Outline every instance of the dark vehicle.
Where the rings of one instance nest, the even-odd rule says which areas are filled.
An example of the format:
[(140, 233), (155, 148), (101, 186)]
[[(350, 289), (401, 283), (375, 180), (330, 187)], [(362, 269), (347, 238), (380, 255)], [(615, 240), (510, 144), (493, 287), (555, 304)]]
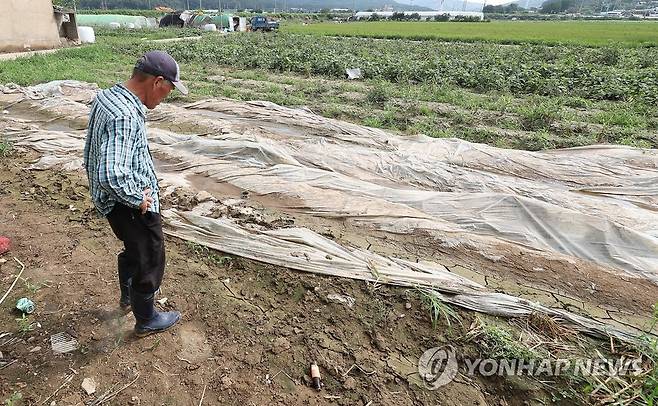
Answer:
[(180, 17), (183, 12), (177, 11), (179, 12), (170, 13), (161, 18), (159, 24), (159, 28), (166, 27), (178, 27), (182, 28), (185, 23)]
[(268, 20), (265, 16), (253, 16), (250, 22), (252, 31), (271, 31), (279, 29), (279, 22), (273, 21)]

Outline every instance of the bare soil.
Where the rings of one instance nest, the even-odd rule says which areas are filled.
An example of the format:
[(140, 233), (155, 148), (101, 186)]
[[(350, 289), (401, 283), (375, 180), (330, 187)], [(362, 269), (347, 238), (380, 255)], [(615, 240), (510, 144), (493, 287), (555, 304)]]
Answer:
[[(219, 404), (252, 405), (272, 404), (407, 405), (523, 405), (552, 403), (549, 391), (532, 380), (472, 377), (461, 377), (434, 392), (421, 387), (415, 365), (420, 354), (430, 347), (456, 342), (468, 329), (474, 315), (462, 311), (463, 322), (449, 327), (442, 321), (433, 329), (428, 313), (414, 293), (404, 289), (369, 285), (363, 282), (311, 275), (201, 250), (174, 238), (167, 238), (167, 270), (159, 299), (167, 299), (163, 307), (181, 310), (184, 320), (173, 330), (139, 340), (132, 335), (133, 317), (118, 311), (118, 289), (116, 279), (116, 255), (122, 249), (105, 220), (97, 216), (89, 200), (85, 176), (81, 173), (23, 170), (37, 156), (31, 151), (15, 151), (11, 157), (0, 158), (0, 234), (12, 239), (12, 250), (0, 257), (0, 285), (4, 294), (21, 269), (14, 257), (26, 265), (23, 275), (0, 308), (0, 400), (21, 393), (23, 404), (82, 405), (109, 393), (119, 392), (106, 405), (178, 405)], [(58, 355), (51, 350), (50, 335), (64, 331), (77, 339), (80, 348), (70, 353)], [(36, 304), (36, 310), (29, 318), (29, 324), (15, 321), (21, 314), (13, 307), (19, 297), (30, 297)], [(309, 365), (316, 360), (323, 375), (324, 388), (319, 393), (309, 386)], [(356, 300), (353, 308), (327, 300), (330, 293), (349, 295)], [(80, 386), (83, 378), (93, 378), (97, 384), (96, 394), (86, 395)], [(467, 342), (459, 350), (460, 357), (477, 350)]]

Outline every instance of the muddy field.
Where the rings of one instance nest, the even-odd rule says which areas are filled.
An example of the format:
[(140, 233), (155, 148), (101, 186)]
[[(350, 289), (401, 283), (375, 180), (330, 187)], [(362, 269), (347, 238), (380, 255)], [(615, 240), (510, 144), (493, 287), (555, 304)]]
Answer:
[[(358, 404), (433, 404), (462, 405), (537, 404), (550, 396), (534, 382), (460, 379), (435, 392), (419, 386), (416, 362), (424, 349), (447, 343), (465, 333), (473, 315), (464, 313), (462, 325), (432, 327), (429, 314), (413, 291), (333, 278), (312, 276), (206, 251), (170, 237), (167, 241), (167, 272), (160, 298), (167, 298), (165, 306), (183, 311), (183, 322), (173, 331), (139, 340), (132, 337), (133, 316), (118, 313), (115, 265), (120, 246), (105, 220), (97, 218), (87, 196), (86, 181), (82, 175), (23, 170), (36, 158), (34, 153), (20, 151), (2, 160), (0, 174), (0, 210), (3, 233), (12, 236), (13, 248), (0, 265), (3, 286), (8, 286), (18, 271), (14, 256), (27, 266), (9, 301), (3, 304), (0, 331), (12, 333), (0, 340), (2, 355), (2, 362), (13, 362), (2, 369), (1, 399), (9, 399), (13, 393), (21, 393), (25, 404), (77, 405), (130, 384), (108, 404), (177, 405), (197, 405), (205, 389), (204, 404)], [(80, 350), (67, 355), (55, 355), (50, 348), (50, 334), (67, 332), (79, 340)], [(30, 331), (17, 331), (20, 314), (12, 310), (14, 299), (27, 295), (37, 303), (37, 310), (29, 317)], [(324, 377), (324, 390), (317, 392), (308, 385), (308, 365), (317, 360)], [(97, 395), (86, 396), (79, 385), (88, 376), (98, 382)], [(328, 301), (328, 294), (350, 295), (355, 301), (353, 307)]]
[[(24, 263), (25, 270), (1, 308), (0, 329), (0, 399), (21, 399), (24, 404), (194, 405), (198, 404), (483, 405), (524, 405), (589, 403), (581, 392), (587, 381), (570, 382), (568, 377), (545, 381), (527, 378), (488, 378), (461, 374), (447, 386), (431, 391), (424, 387), (417, 370), (418, 359), (426, 349), (449, 344), (455, 346), (458, 358), (516, 354), (519, 348), (535, 355), (574, 357), (601, 351), (617, 354), (625, 347), (615, 339), (592, 340), (548, 317), (497, 318), (463, 310), (451, 316), (450, 310), (432, 318), (432, 305), (415, 286), (394, 287), (372, 277), (362, 281), (303, 273), (267, 263), (271, 258), (244, 259), (170, 236), (167, 240), (167, 271), (160, 296), (160, 307), (180, 309), (184, 321), (173, 331), (139, 340), (132, 337), (133, 316), (119, 313), (115, 268), (120, 246), (105, 220), (97, 217), (88, 197), (85, 174), (79, 167), (78, 149), (86, 122), (86, 106), (94, 91), (73, 89), (66, 100), (25, 96), (28, 91), (3, 94), (2, 132), (13, 136), (14, 147), (0, 159), (0, 234), (12, 238), (12, 250), (0, 257), (0, 283), (9, 288)], [(658, 289), (638, 262), (630, 271), (459, 230), (418, 229), (410, 233), (369, 224), (378, 209), (392, 207), (434, 225), (415, 208), (351, 195), (345, 198), (345, 209), (352, 203), (364, 203), (360, 215), (317, 215), (323, 198), (341, 196), (328, 184), (316, 198), (273, 190), (257, 193), (259, 184), (249, 188), (232, 167), (235, 155), (272, 159), (270, 168), (257, 167), (255, 173), (272, 171), (293, 160), (308, 165), (307, 171), (327, 170), (326, 178), (344, 169), (270, 147), (277, 141), (295, 140), (309, 132), (318, 132), (329, 157), (330, 146), (352, 142), (355, 148), (392, 148), (381, 133), (311, 116), (308, 124), (293, 124), (297, 113), (274, 106), (214, 100), (215, 110), (198, 105), (166, 105), (149, 115), (154, 153), (163, 187), (164, 209), (205, 210), (210, 219), (227, 219), (247, 229), (265, 232), (302, 226), (339, 245), (422, 264), (431, 261), (444, 267), (446, 272), (481, 283), (483, 292), (510, 294), (626, 331), (637, 332), (651, 322), (651, 311)], [(200, 149), (196, 165), (186, 165), (183, 148), (198, 140), (227, 143), (212, 151), (225, 161), (211, 161)], [(69, 354), (55, 354), (51, 349), (51, 334), (65, 333), (76, 339), (80, 347)], [(13, 305), (20, 296), (34, 299), (37, 311), (23, 319)], [(319, 393), (310, 387), (309, 366), (314, 361), (321, 367), (324, 387)], [(84, 378), (94, 378), (97, 392), (86, 396), (80, 386)], [(511, 341), (495, 342), (495, 328), (510, 332)], [(252, 115), (265, 109), (280, 115), (258, 121)], [(371, 179), (367, 170), (359, 170), (359, 175), (383, 185), (393, 185), (393, 180)], [(356, 130), (372, 132), (372, 138), (358, 139)], [(243, 137), (254, 144), (235, 146)], [(635, 159), (636, 167), (644, 170), (645, 161)], [(172, 143), (176, 136), (189, 137)], [(300, 152), (301, 143), (290, 150)]]

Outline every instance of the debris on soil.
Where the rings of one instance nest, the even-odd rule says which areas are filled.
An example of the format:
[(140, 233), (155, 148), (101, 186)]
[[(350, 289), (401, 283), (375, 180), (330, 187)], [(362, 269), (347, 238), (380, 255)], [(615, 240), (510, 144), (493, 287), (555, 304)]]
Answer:
[(288, 339), (284, 337), (277, 337), (273, 342), (272, 348), (272, 352), (275, 354), (279, 354), (288, 350), (292, 347)]
[(84, 378), (81, 385), (82, 389), (85, 391), (87, 395), (91, 395), (95, 393), (97, 385), (93, 378)]
[(61, 332), (53, 335), (50, 337), (51, 341), (51, 346), (52, 350), (56, 353), (67, 353), (75, 350), (79, 348), (79, 344), (77, 340), (69, 334), (65, 332)]
[(327, 295), (327, 300), (328, 300), (335, 303), (343, 304), (350, 308), (352, 308), (353, 307), (355, 303), (355, 299), (347, 295), (335, 294), (331, 294)]
[(201, 190), (203, 191), (199, 191), (195, 196), (195, 199), (200, 203), (208, 201), (212, 201), (216, 200), (214, 198), (211, 194), (206, 191)]
[(361, 79), (362, 76), (362, 72), (360, 68), (347, 68), (345, 72), (348, 79), (351, 80)]
[(318, 365), (314, 362), (311, 366), (310, 368), (312, 381), (314, 389), (320, 391), (322, 386), (321, 381), (321, 377)]
[(9, 251), (10, 249), (10, 242), (9, 238), (2, 236), (0, 236), (0, 255), (5, 253)]
[(27, 298), (23, 297), (18, 300), (16, 304), (16, 308), (23, 313), (29, 314), (33, 313), (35, 309), (35, 305), (33, 301)]
[(355, 389), (357, 385), (356, 380), (352, 377), (347, 377), (344, 382), (343, 385), (344, 388), (349, 390), (353, 390)]

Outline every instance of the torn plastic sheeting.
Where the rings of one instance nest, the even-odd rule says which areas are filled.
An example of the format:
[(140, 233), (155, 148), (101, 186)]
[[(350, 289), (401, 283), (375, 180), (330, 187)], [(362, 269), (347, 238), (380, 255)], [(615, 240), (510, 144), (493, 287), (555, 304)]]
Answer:
[(262, 231), (246, 229), (227, 219), (212, 219), (189, 212), (180, 212), (172, 209), (164, 212), (165, 233), (230, 254), (270, 264), (322, 275), (344, 277), (399, 286), (430, 288), (444, 301), (469, 309), (505, 317), (525, 316), (538, 312), (553, 316), (585, 333), (598, 336), (612, 335), (626, 342), (635, 341), (634, 334), (586, 317), (579, 316), (559, 309), (551, 309), (529, 301), (504, 294), (488, 292), (482, 286), (448, 271), (443, 267), (414, 264), (404, 260), (384, 257), (367, 251), (341, 246), (307, 229), (295, 228)]
[[(248, 140), (220, 139), (177, 134), (158, 129), (151, 129), (150, 136), (153, 151), (178, 163), (169, 168), (182, 173), (202, 175), (260, 194), (276, 193), (303, 201), (310, 214), (359, 218), (377, 225), (388, 222), (387, 229), (398, 233), (413, 230), (411, 226), (419, 219), (426, 220), (424, 227), (435, 230), (473, 232), (544, 251), (553, 251), (616, 267), (652, 280), (658, 280), (658, 245), (656, 237), (601, 217), (547, 203), (531, 198), (512, 194), (439, 192), (399, 186), (395, 187), (384, 186), (376, 179), (363, 180), (331, 169), (308, 167), (297, 159), (303, 159), (303, 145), (287, 150), (283, 144), (257, 137)], [(43, 152), (63, 153), (80, 148), (85, 133), (44, 131), (28, 133), (19, 138), (18, 145), (29, 145)], [(646, 216), (652, 211), (633, 207), (632, 213), (638, 222), (643, 221), (648, 227), (655, 228), (655, 216)], [(602, 199), (589, 198), (588, 202), (591, 207)], [(392, 224), (390, 219), (396, 217), (398, 225)], [(616, 206), (607, 211), (611, 215)], [(365, 151), (358, 156), (366, 157)]]
[(350, 69), (346, 69), (346, 74), (348, 79), (351, 80), (361, 79), (362, 77), (362, 72), (360, 68), (352, 68)]
[[(455, 231), (490, 237), (492, 242), (511, 242), (552, 255), (559, 253), (614, 267), (655, 281), (658, 268), (658, 207), (655, 196), (631, 195), (633, 191), (655, 182), (658, 165), (658, 152), (617, 146), (598, 146), (541, 152), (506, 150), (452, 139), (442, 140), (422, 136), (402, 138), (383, 131), (321, 117), (303, 110), (291, 109), (264, 102), (240, 103), (228, 100), (213, 100), (194, 103), (182, 108), (165, 104), (160, 110), (171, 114), (158, 117), (160, 125), (195, 129), (202, 134), (206, 126), (215, 132), (206, 137), (175, 134), (153, 129), (149, 131), (154, 150), (183, 175), (201, 175), (260, 194), (277, 193), (283, 197), (297, 201), (311, 213), (320, 216), (341, 216), (397, 233), (414, 232), (414, 225), (425, 227), (431, 232)], [(70, 117), (69, 99), (55, 96), (30, 103), (41, 105), (52, 114), (60, 114), (55, 105), (64, 102), (65, 116)], [(580, 192), (605, 187), (605, 195)]]
[(626, 343), (638, 343), (638, 337), (647, 333), (634, 328), (624, 330), (597, 320), (579, 315), (560, 309), (549, 308), (533, 302), (506, 294), (494, 292), (452, 295), (440, 293), (437, 289), (433, 292), (440, 300), (466, 309), (502, 317), (525, 317), (535, 313), (540, 313), (551, 317), (560, 323), (568, 325), (580, 332), (599, 337), (613, 336)]
[(247, 230), (227, 219), (214, 219), (201, 216), (188, 212), (180, 212), (172, 209), (163, 212), (166, 233), (210, 247), (231, 254), (271, 264), (319, 274), (345, 277), (387, 283), (395, 279), (399, 285), (414, 286), (421, 283), (425, 286), (440, 286), (443, 291), (455, 293), (471, 292), (483, 289), (481, 285), (449, 272), (420, 273), (407, 266), (400, 260), (389, 259), (363, 250), (345, 248), (307, 229), (291, 228), (265, 231)]
[[(169, 147), (159, 143), (154, 149), (162, 153), (181, 160), (184, 164), (176, 166), (181, 171), (187, 170), (261, 194), (276, 193), (302, 199), (312, 213), (346, 217), (368, 217), (369, 221), (377, 222), (376, 216), (436, 219), (450, 225), (441, 229), (457, 229), (487, 235), (535, 249), (550, 250), (588, 260), (610, 265), (658, 282), (658, 238), (608, 220), (522, 196), (509, 194), (440, 192), (383, 186), (331, 171), (295, 164), (294, 157), (286, 157), (290, 164), (275, 158), (282, 155), (263, 142), (260, 148), (250, 148), (257, 153), (246, 156), (229, 152), (236, 142), (196, 137), (185, 137), (185, 141), (175, 142), (183, 137), (173, 135), (168, 139)], [(257, 159), (267, 169), (256, 171), (249, 169), (256, 166), (252, 159)], [(236, 167), (230, 169), (227, 161), (234, 160)]]

